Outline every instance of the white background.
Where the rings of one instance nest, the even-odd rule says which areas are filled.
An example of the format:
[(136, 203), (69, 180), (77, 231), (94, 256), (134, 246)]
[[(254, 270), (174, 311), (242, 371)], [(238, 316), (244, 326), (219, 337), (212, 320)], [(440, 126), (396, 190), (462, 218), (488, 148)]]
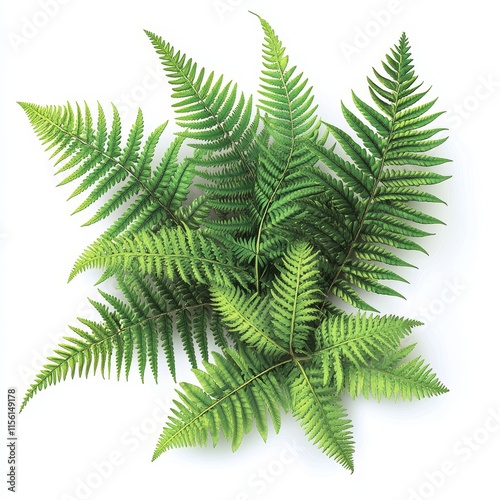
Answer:
[[(411, 284), (398, 287), (408, 300), (381, 298), (375, 302), (382, 311), (421, 318), (427, 325), (414, 334), (424, 355), (451, 391), (442, 397), (409, 403), (346, 400), (356, 438), (355, 473), (351, 475), (308, 443), (297, 423), (286, 416), (281, 432), (264, 443), (252, 432), (234, 456), (228, 447), (169, 451), (153, 463), (149, 461), (176, 386), (164, 372), (156, 386), (149, 373), (143, 386), (134, 371), (129, 382), (102, 379), (68, 380), (37, 395), (18, 419), (18, 499), (50, 500), (132, 498), (176, 498), (216, 500), (327, 498), (390, 500), (500, 498), (498, 475), (500, 460), (500, 427), (498, 295), (498, 160), (500, 81), (498, 18), (495, 1), (365, 0), (355, 2), (223, 0), (145, 1), (119, 0), (27, 0), (1, 3), (1, 182), (0, 254), (2, 293), (1, 325), (3, 381), (0, 398), (6, 400), (6, 387), (16, 387), (21, 399), (42, 361), (78, 317), (91, 314), (85, 297), (98, 297), (93, 283), (99, 274), (90, 272), (66, 284), (73, 261), (103, 228), (80, 228), (87, 214), (70, 217), (76, 201), (65, 202), (70, 190), (57, 187), (52, 165), (16, 101), (58, 105), (68, 101), (117, 103), (129, 124), (138, 106), (144, 110), (148, 131), (170, 117), (170, 90), (159, 75), (157, 58), (142, 29), (158, 33), (206, 67), (239, 82), (245, 93), (257, 92), (262, 37), (258, 21), (247, 10), (256, 11), (270, 22), (286, 45), (291, 59), (310, 78), (323, 119), (341, 125), (340, 100), (350, 105), (350, 88), (366, 99), (366, 77), (405, 30), (411, 42), (417, 72), (438, 100), (437, 107), (448, 111), (439, 124), (449, 128), (450, 139), (438, 153), (454, 160), (439, 170), (454, 177), (435, 191), (449, 203), (434, 212), (446, 222), (425, 245), (430, 255), (410, 256), (420, 269), (405, 272)], [(3, 418), (0, 435), (6, 435), (6, 406), (2, 403)], [(192, 379), (189, 370), (181, 365), (179, 379)], [(6, 471), (6, 449), (0, 456), (0, 471)], [(8, 487), (2, 473), (2, 498)], [(172, 119), (166, 135), (176, 130)]]

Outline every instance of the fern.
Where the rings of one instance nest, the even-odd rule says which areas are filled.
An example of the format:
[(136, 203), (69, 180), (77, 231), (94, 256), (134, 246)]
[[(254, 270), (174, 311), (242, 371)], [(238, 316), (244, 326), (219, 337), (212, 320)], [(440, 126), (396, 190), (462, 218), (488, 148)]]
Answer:
[(157, 145), (166, 127), (166, 123), (154, 130), (141, 147), (144, 131), (142, 111), (138, 112), (136, 120), (130, 131), (126, 145), (122, 144), (121, 122), (117, 109), (113, 106), (113, 118), (110, 130), (107, 130), (106, 118), (102, 106), (98, 106), (97, 126), (95, 128), (90, 108), (85, 104), (83, 110), (78, 104), (75, 111), (70, 104), (63, 106), (41, 106), (20, 102), (41, 141), (50, 149), (55, 149), (51, 158), (57, 158), (56, 165), (62, 165), (56, 173), (67, 174), (59, 185), (79, 181), (78, 187), (71, 193), (70, 198), (81, 195), (90, 190), (84, 201), (75, 209), (74, 214), (83, 210), (98, 202), (108, 191), (113, 193), (85, 225), (90, 225), (106, 218), (132, 199), (136, 198), (106, 232), (106, 237), (113, 237), (127, 230), (136, 231), (160, 224), (180, 224), (176, 213), (185, 199), (194, 176), (194, 168), (188, 160), (182, 165), (178, 165), (178, 154), (183, 140), (174, 140), (155, 169), (151, 167)]
[(230, 82), (224, 85), (222, 76), (216, 79), (213, 72), (205, 77), (205, 68), (198, 69), (197, 64), (153, 33), (146, 31), (162, 62), (173, 91), (172, 97), (177, 100), (174, 105), (176, 112), (179, 116), (177, 122), (184, 130), (181, 135), (196, 142), (191, 145), (204, 153), (197, 159), (197, 164), (205, 169), (198, 174), (210, 181), (202, 186), (210, 197), (212, 207), (229, 212), (242, 209), (251, 193), (252, 182), (256, 168), (256, 163), (254, 143), (259, 120), (258, 114), (254, 114), (251, 97), (247, 102), (243, 94), (238, 95), (237, 85)]
[(180, 338), (187, 356), (193, 366), (197, 365), (195, 341), (203, 360), (208, 358), (208, 338), (206, 327), (209, 320), (209, 297), (200, 296), (194, 297), (185, 294), (180, 284), (176, 288), (176, 293), (172, 293), (168, 286), (153, 277), (145, 278), (136, 277), (132, 280), (119, 276), (118, 282), (125, 300), (101, 291), (99, 292), (106, 303), (90, 300), (91, 304), (100, 317), (102, 322), (90, 321), (84, 318), (78, 318), (80, 325), (70, 327), (77, 336), (64, 338), (65, 342), (60, 345), (37, 376), (26, 395), (21, 408), (40, 390), (64, 380), (69, 376), (88, 376), (91, 371), (95, 374), (99, 370), (103, 377), (110, 377), (113, 362), (118, 380), (123, 371), (127, 380), (131, 369), (134, 353), (137, 354), (139, 374), (143, 382), (147, 365), (148, 365), (156, 382), (158, 380), (160, 344), (164, 352), (165, 360), (174, 380), (176, 376), (174, 341), (174, 328)]
[(312, 161), (305, 145), (305, 140), (316, 136), (319, 126), (319, 121), (315, 114), (316, 108), (313, 104), (312, 88), (307, 86), (307, 81), (302, 74), (296, 74), (296, 66), (290, 66), (284, 47), (267, 21), (259, 17), (265, 36), (263, 51), (263, 67), (260, 92), (260, 107), (266, 114), (265, 123), (270, 136), (274, 141), (271, 147), (262, 147), (259, 168), (255, 184), (256, 213), (254, 215), (257, 225), (255, 244), (255, 277), (258, 289), (260, 277), (260, 256), (264, 248), (266, 236), (272, 238), (272, 228), (284, 218), (293, 220), (298, 213), (297, 200), (316, 194), (317, 190), (300, 174), (300, 168)]
[[(72, 337), (65, 337), (28, 389), (22, 408), (37, 392), (66, 378), (97, 373), (129, 377), (135, 358), (139, 375), (144, 382), (147, 370), (158, 381), (162, 360), (176, 379), (176, 334), (199, 384), (181, 383), (177, 400), (158, 442), (153, 458), (174, 447), (217, 444), (223, 436), (235, 451), (254, 426), (266, 441), (270, 423), (278, 433), (283, 412), (290, 412), (321, 451), (352, 472), (354, 447), (353, 428), (343, 404), (345, 395), (410, 400), (443, 394), (448, 390), (420, 355), (408, 360), (414, 346), (404, 347), (403, 342), (420, 323), (403, 317), (375, 314), (368, 293), (402, 296), (385, 282), (406, 282), (402, 269), (411, 266), (402, 250), (425, 251), (419, 240), (431, 234), (423, 228), (442, 223), (425, 209), (426, 204), (442, 202), (431, 190), (449, 177), (436, 168), (449, 160), (429, 154), (446, 140), (434, 124), (442, 113), (432, 111), (436, 100), (424, 101), (428, 92), (417, 81), (405, 33), (368, 82), (369, 103), (352, 93), (355, 113), (342, 103), (341, 110), (348, 127), (321, 122), (309, 80), (290, 62), (283, 44), (267, 21), (258, 16), (264, 35), (259, 99), (240, 93), (237, 84), (206, 70), (156, 34), (145, 31), (163, 64), (171, 88), (177, 126), (176, 137), (163, 145), (166, 123), (147, 135), (140, 110), (126, 140), (122, 141), (121, 120), (114, 106), (110, 125), (100, 104), (95, 118), (87, 105), (44, 106), (20, 103), (41, 140), (53, 153), (63, 184), (77, 183), (71, 197), (83, 198), (75, 212), (95, 207), (88, 224), (111, 219), (109, 228), (80, 255), (71, 271), (70, 279), (91, 268), (103, 271), (99, 283), (114, 276), (118, 286), (117, 293), (101, 292), (102, 301), (90, 300), (100, 319), (95, 322), (81, 317)], [(202, 195), (194, 195), (197, 179), (201, 179)], [(210, 354), (213, 343), (219, 350)]]
[(339, 393), (344, 383), (344, 360), (348, 360), (350, 365), (359, 368), (366, 366), (370, 361), (375, 360), (383, 354), (390, 351), (398, 346), (401, 339), (408, 334), (412, 327), (419, 326), (418, 322), (410, 320), (388, 316), (330, 316), (323, 321), (317, 332), (316, 342), (317, 354), (320, 359), (323, 370), (323, 384), (330, 384), (333, 380)]
[[(440, 183), (448, 178), (437, 173), (408, 168), (408, 166), (434, 167), (450, 160), (427, 155), (423, 153), (442, 144), (446, 139), (430, 139), (444, 129), (439, 128), (429, 129), (425, 128), (443, 113), (428, 114), (436, 100), (416, 105), (429, 91), (417, 92), (422, 84), (416, 84), (407, 36), (403, 34), (398, 45), (391, 51), (383, 65), (386, 75), (373, 70), (378, 84), (369, 78), (369, 92), (378, 110), (367, 104), (353, 93), (353, 102), (365, 120), (358, 117), (342, 104), (342, 111), (345, 119), (361, 141), (362, 146), (350, 135), (336, 126), (327, 124), (328, 131), (338, 142), (348, 156), (346, 160), (333, 151), (311, 143), (311, 149), (336, 178), (329, 178), (316, 169), (310, 169), (309, 174), (335, 201), (323, 208), (309, 203), (310, 220), (328, 235), (322, 239), (322, 249), (331, 264), (329, 291), (358, 308), (371, 309), (356, 292), (354, 287), (382, 294), (401, 295), (390, 287), (381, 284), (380, 280), (405, 280), (397, 274), (386, 269), (378, 264), (408, 265), (389, 248), (425, 251), (413, 238), (428, 236), (428, 232), (416, 227), (414, 223), (435, 224), (441, 221), (413, 207), (413, 203), (442, 202), (439, 198), (417, 187)], [(342, 234), (340, 242), (336, 234)]]
[[(384, 369), (393, 365), (392, 359), (401, 342), (419, 322), (391, 316), (339, 315), (328, 314), (321, 320), (323, 313), (316, 298), (319, 275), (316, 268), (313, 249), (304, 242), (290, 246), (283, 259), (283, 271), (275, 279), (274, 286), (267, 295), (248, 297), (238, 289), (225, 294), (219, 290), (214, 291), (215, 307), (238, 344), (242, 342), (251, 348), (251, 356), (256, 356), (251, 370), (245, 363), (234, 365), (234, 351), (226, 350), (224, 358), (217, 355), (219, 369), (215, 377), (213, 365), (205, 364), (206, 372), (195, 371), (202, 388), (185, 384), (174, 414), (160, 438), (154, 458), (171, 447), (206, 444), (210, 434), (215, 445), (221, 432), (233, 442), (233, 449), (238, 447), (242, 438), (251, 428), (252, 414), (258, 415), (259, 426), (265, 419), (265, 405), (254, 396), (252, 390), (257, 383), (267, 385), (267, 391), (275, 389), (275, 380), (268, 382), (270, 376), (280, 379), (286, 397), (275, 395), (283, 410), (291, 409), (312, 441), (330, 457), (349, 469), (353, 469), (353, 443), (351, 425), (339, 398), (346, 386), (353, 391), (367, 392), (361, 380), (370, 369), (382, 380)], [(422, 361), (418, 358), (392, 371), (393, 381), (399, 378), (391, 392), (388, 381), (383, 389), (386, 394), (401, 394), (404, 398), (413, 392), (419, 395), (431, 395), (443, 393), (447, 388), (421, 368)], [(282, 295), (275, 289), (287, 294), (291, 304), (284, 304)], [(260, 427), (259, 431), (266, 437), (268, 427)], [(373, 394), (378, 397), (379, 393), (372, 389)]]
[(127, 234), (113, 240), (102, 238), (85, 250), (76, 263), (70, 275), (70, 280), (83, 271), (93, 267), (103, 267), (112, 272), (125, 269), (144, 275), (152, 274), (170, 279), (178, 278), (189, 284), (195, 278), (199, 283), (209, 284), (213, 282), (223, 285), (233, 280), (245, 285), (249, 278), (245, 271), (235, 265), (229, 253), (212, 242), (209, 238), (198, 232), (192, 231), (187, 228), (177, 228), (175, 229), (163, 229), (156, 233), (150, 232), (142, 232), (137, 235)]
[(282, 406), (286, 405), (286, 398), (273, 371), (279, 368), (283, 363), (261, 369), (269, 363), (264, 359), (249, 351), (246, 355), (232, 350), (226, 350), (226, 357), (214, 352), (215, 364), (205, 362), (205, 371), (195, 370), (195, 374), (202, 388), (187, 383), (181, 384), (184, 393), (178, 393), (182, 402), (176, 402), (177, 408), (163, 432), (153, 458), (154, 460), (163, 452), (170, 448), (183, 446), (206, 445), (209, 436), (216, 445), (221, 432), (232, 441), (233, 452), (241, 445), (242, 437), (251, 430), (254, 420), (262, 437), (266, 439), (268, 430), (267, 421), (267, 413), (272, 417), (276, 432), (280, 427), (280, 411)]
[(351, 428), (351, 423), (347, 418), (345, 409), (336, 395), (334, 389), (321, 383), (321, 374), (318, 370), (301, 368), (300, 364), (290, 375), (296, 375), (290, 387), (294, 414), (299, 420), (306, 433), (315, 444), (329, 457), (333, 457), (342, 465), (352, 471), (354, 470), (353, 459), (354, 445)]
[(439, 380), (422, 358), (418, 357), (404, 363), (399, 362), (404, 358), (416, 347), (412, 345), (406, 348), (395, 352), (375, 364), (371, 364), (361, 367), (352, 366), (347, 369), (345, 377), (345, 388), (353, 398), (361, 394), (368, 399), (370, 395), (378, 399), (392, 397), (395, 401), (399, 397), (404, 400), (420, 399), (445, 393), (447, 389)]

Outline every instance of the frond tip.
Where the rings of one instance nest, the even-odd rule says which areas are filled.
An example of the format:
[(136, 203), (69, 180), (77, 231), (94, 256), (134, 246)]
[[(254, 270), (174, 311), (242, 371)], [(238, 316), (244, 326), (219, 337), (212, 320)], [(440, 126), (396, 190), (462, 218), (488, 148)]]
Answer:
[(398, 398), (409, 401), (444, 394), (449, 391), (444, 384), (438, 379), (436, 375), (420, 356), (400, 364), (399, 360), (407, 356), (414, 346), (410, 346), (387, 357), (379, 363), (362, 366), (351, 366), (346, 370), (345, 379), (345, 388), (353, 398), (361, 394), (367, 399), (371, 396), (379, 400), (383, 397), (388, 399), (393, 398), (395, 402)]

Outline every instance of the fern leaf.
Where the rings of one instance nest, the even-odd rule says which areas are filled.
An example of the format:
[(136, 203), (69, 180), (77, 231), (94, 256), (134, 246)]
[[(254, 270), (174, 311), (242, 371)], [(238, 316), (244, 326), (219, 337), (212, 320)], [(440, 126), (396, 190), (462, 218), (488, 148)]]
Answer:
[(255, 243), (255, 275), (259, 290), (261, 253), (270, 229), (276, 225), (276, 215), (272, 212), (279, 211), (281, 220), (292, 220), (297, 213), (295, 200), (317, 192), (314, 186), (304, 180), (302, 184), (290, 182), (290, 175), (303, 166), (309, 165), (312, 159), (311, 154), (305, 146), (305, 141), (316, 136), (320, 123), (315, 114), (316, 108), (313, 103), (312, 88), (307, 86), (307, 81), (302, 74), (297, 74), (295, 66), (290, 67), (288, 57), (285, 53), (285, 49), (268, 22), (258, 16), (265, 36), (263, 51), (263, 67), (260, 92), (261, 96), (259, 107), (266, 113), (265, 128), (274, 143), (270, 146), (261, 142), (258, 171), (255, 180), (255, 188), (257, 237)]
[(440, 382), (436, 375), (420, 356), (401, 364), (398, 363), (399, 359), (407, 356), (408, 350), (403, 348), (400, 353), (396, 352), (397, 356), (389, 356), (380, 363), (363, 366), (348, 366), (345, 372), (345, 388), (353, 398), (361, 394), (366, 398), (372, 396), (380, 401), (382, 397), (387, 398), (392, 398), (396, 401), (399, 398), (410, 401), (414, 398), (419, 399), (439, 395), (448, 392), (447, 388)]
[(175, 401), (176, 406), (166, 425), (160, 438), (153, 456), (153, 461), (167, 450), (176, 447), (206, 445), (210, 437), (215, 446), (222, 432), (227, 439), (232, 441), (233, 452), (238, 448), (245, 434), (251, 431), (253, 421), (265, 441), (268, 432), (267, 413), (272, 417), (274, 426), (277, 432), (280, 426), (280, 410), (286, 403), (286, 399), (282, 394), (283, 390), (275, 374), (281, 366), (289, 361), (272, 365), (254, 352), (242, 351), (238, 352), (227, 349), (224, 356), (214, 352), (214, 363), (204, 362), (205, 370), (194, 370), (201, 387), (186, 383), (180, 384), (184, 392), (178, 392), (180, 401)]
[(319, 360), (323, 370), (323, 383), (326, 385), (331, 383), (332, 379), (335, 384), (337, 392), (341, 391), (344, 383), (346, 366), (351, 364), (355, 366), (365, 366), (372, 360), (379, 358), (384, 354), (396, 350), (402, 338), (411, 332), (411, 328), (421, 324), (417, 321), (391, 316), (367, 316), (363, 314), (355, 315), (327, 316), (316, 332), (316, 348), (314, 354), (315, 358)]
[(193, 280), (205, 284), (218, 284), (223, 286), (234, 281), (243, 286), (247, 284), (249, 277), (245, 270), (236, 266), (230, 254), (198, 231), (193, 231), (187, 228), (160, 229), (157, 233), (145, 231), (135, 235), (122, 235), (113, 240), (102, 238), (87, 248), (75, 264), (70, 276), (70, 280), (86, 269), (99, 267), (105, 268), (107, 272), (113, 272), (125, 269), (130, 269), (143, 275), (152, 274), (174, 280), (178, 278), (188, 283)]
[(288, 353), (288, 344), (275, 334), (270, 326), (268, 319), (270, 312), (268, 303), (256, 294), (249, 296), (237, 288), (230, 289), (226, 288), (213, 288), (212, 293), (212, 299), (214, 307), (223, 322), (236, 339), (254, 347), (261, 353), (274, 357)]
[[(177, 121), (184, 130), (181, 136), (195, 140), (193, 147), (205, 153), (197, 159), (198, 166), (205, 168), (200, 173), (208, 181), (203, 187), (211, 199), (216, 200), (218, 204), (233, 210), (235, 203), (239, 209), (244, 209), (246, 199), (251, 195), (252, 183), (256, 167), (255, 159), (254, 137), (257, 131), (259, 120), (258, 114), (253, 115), (252, 98), (246, 100), (243, 94), (238, 94), (236, 84), (230, 83), (224, 85), (222, 76), (216, 80), (213, 72), (206, 76), (204, 68), (198, 69), (197, 64), (153, 33), (145, 31), (161, 60), (173, 90), (172, 97), (176, 100), (174, 108), (179, 117)], [(217, 171), (222, 170), (228, 181), (226, 185), (218, 183)], [(235, 190), (240, 194), (236, 199), (232, 194)], [(214, 174), (206, 169), (215, 170)], [(217, 188), (211, 187), (215, 183)]]
[(271, 291), (272, 299), (270, 313), (272, 320), (274, 334), (287, 346), (290, 353), (304, 351), (307, 342), (310, 338), (314, 329), (314, 323), (318, 316), (318, 309), (321, 299), (321, 295), (317, 285), (319, 277), (319, 272), (316, 262), (317, 256), (309, 245), (301, 243), (290, 246), (283, 259), (280, 272), (274, 279)]
[[(153, 169), (152, 164), (157, 145), (166, 127), (166, 123), (154, 130), (142, 145), (144, 126), (142, 111), (138, 112), (136, 120), (130, 131), (126, 144), (122, 145), (121, 134), (121, 122), (117, 109), (113, 106), (113, 119), (109, 132), (102, 106), (98, 106), (97, 128), (94, 125), (90, 108), (85, 104), (83, 110), (78, 104), (75, 111), (69, 103), (65, 106), (42, 106), (26, 103), (20, 103), (43, 144), (47, 145), (47, 149), (56, 149), (52, 156), (57, 158), (56, 165), (61, 165), (58, 174), (67, 173), (60, 185), (80, 181), (70, 198), (86, 194), (85, 200), (77, 207), (74, 213), (87, 209), (107, 195), (107, 199), (87, 222), (86, 226), (98, 222), (114, 214), (120, 207), (125, 206), (126, 210), (106, 233), (112, 237), (128, 229), (135, 231), (141, 228), (150, 228), (163, 221), (172, 224), (179, 224), (174, 212), (186, 197), (186, 187), (192, 182), (195, 167), (177, 168), (177, 156), (182, 140), (174, 141), (157, 167)], [(175, 190), (175, 184), (182, 184), (184, 190)]]
[(258, 16), (265, 36), (265, 42), (263, 48), (263, 68), (260, 91), (261, 97), (259, 107), (266, 113), (266, 122), (269, 126), (269, 131), (281, 149), (290, 154), (296, 147), (296, 142), (301, 138), (312, 136), (320, 125), (315, 113), (317, 106), (313, 106), (312, 88), (307, 86), (307, 82), (302, 73), (298, 74), (295, 66), (290, 67), (288, 57), (285, 52), (285, 48), (268, 22)]
[(328, 457), (332, 457), (343, 466), (352, 471), (354, 470), (353, 459), (354, 444), (351, 429), (352, 425), (346, 416), (346, 412), (332, 388), (325, 386), (321, 383), (322, 377), (321, 371), (309, 368), (304, 370), (300, 365), (295, 367), (289, 376), (294, 378), (290, 389), (293, 412), (311, 441), (319, 447)]
[[(101, 318), (101, 322), (91, 321), (84, 318), (78, 318), (82, 327), (70, 327), (77, 337), (66, 337), (50, 357), (27, 392), (21, 410), (37, 392), (66, 379), (69, 374), (73, 379), (76, 375), (87, 377), (92, 369), (94, 373), (100, 368), (103, 377), (109, 377), (112, 367), (112, 359), (115, 359), (116, 376), (118, 380), (123, 370), (128, 379), (134, 355), (136, 352), (140, 377), (144, 381), (145, 369), (148, 362), (156, 382), (158, 375), (159, 341), (163, 345), (165, 352), (165, 360), (175, 380), (175, 361), (173, 343), (173, 318), (190, 310), (195, 316), (206, 310), (207, 304), (192, 300), (188, 302), (174, 298), (163, 284), (146, 279), (142, 280), (136, 277), (133, 282), (125, 280), (118, 275), (120, 287), (126, 298), (127, 303), (105, 292), (100, 292), (106, 303), (101, 303), (93, 300), (89, 301)], [(181, 338), (187, 337), (192, 338), (193, 334), (189, 324), (189, 330), (178, 328)], [(196, 359), (190, 356), (192, 364), (196, 367)]]
[[(436, 102), (418, 103), (428, 92), (416, 92), (420, 87), (414, 72), (407, 37), (403, 34), (399, 43), (387, 57), (387, 63), (382, 63), (386, 74), (374, 70), (375, 79), (368, 79), (370, 94), (378, 110), (366, 103), (353, 93), (354, 104), (361, 114), (361, 118), (342, 104), (344, 118), (356, 135), (356, 139), (337, 126), (326, 124), (328, 130), (349, 158), (345, 159), (332, 150), (310, 142), (309, 147), (319, 161), (331, 171), (331, 180), (309, 168), (307, 175), (326, 190), (325, 195), (335, 200), (321, 208), (313, 203), (307, 205), (309, 218), (321, 236), (317, 243), (318, 247), (334, 267), (330, 275), (329, 291), (355, 306), (364, 308), (364, 301), (358, 294), (358, 288), (372, 292), (398, 296), (402, 296), (390, 287), (381, 284), (380, 280), (404, 280), (396, 273), (386, 273), (379, 268), (374, 272), (368, 271), (370, 260), (389, 265), (409, 265), (396, 254), (395, 249), (426, 251), (412, 239), (430, 235), (413, 224), (435, 224), (441, 221), (415, 208), (413, 204), (442, 202), (429, 192), (415, 188), (441, 183), (450, 177), (416, 167), (430, 168), (450, 161), (424, 153), (442, 144), (446, 138), (430, 139), (443, 129), (426, 129), (441, 113), (428, 113)], [(364, 269), (363, 273), (353, 271), (353, 267), (359, 270), (360, 264)], [(342, 182), (341, 188), (336, 179)]]

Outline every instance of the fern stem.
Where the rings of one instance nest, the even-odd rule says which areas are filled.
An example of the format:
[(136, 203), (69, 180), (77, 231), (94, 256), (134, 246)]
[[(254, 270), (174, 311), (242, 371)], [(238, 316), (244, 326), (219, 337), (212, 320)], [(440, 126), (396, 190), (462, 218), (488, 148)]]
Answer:
[(302, 270), (302, 263), (303, 259), (302, 254), (298, 264), (297, 280), (296, 280), (294, 296), (293, 301), (293, 310), (290, 325), (289, 351), (289, 352), (293, 354), (293, 336), (295, 329), (296, 317), (297, 313), (298, 301), (298, 297), (300, 290), (299, 291), (301, 280), (300, 282), (300, 277)]
[(288, 156), (284, 172), (281, 177), (278, 184), (274, 190), (270, 198), (267, 203), (262, 216), (259, 226), (257, 236), (255, 254), (256, 252), (254, 268), (255, 272), (255, 281), (256, 285), (257, 293), (260, 293), (259, 259), (262, 235), (263, 231), (263, 227), (268, 214), (274, 199), (282, 184), (285, 178), (292, 159), (294, 149), (295, 137), (292, 141), (292, 145), (289, 156)]
[[(265, 207), (259, 226), (257, 236), (255, 253), (256, 253), (254, 266), (255, 272), (255, 280), (257, 293), (260, 293), (259, 260), (261, 241), (264, 224), (272, 204), (281, 186), (285, 179), (295, 151), (296, 136), (295, 129), (295, 125), (293, 120), (292, 101), (289, 94), (289, 90), (285, 80), (283, 70), (280, 64), (278, 64), (281, 83), (286, 95), (290, 124), (291, 144), (290, 149), (281, 178), (280, 179)], [(280, 54), (276, 53), (275, 56), (277, 61)]]

